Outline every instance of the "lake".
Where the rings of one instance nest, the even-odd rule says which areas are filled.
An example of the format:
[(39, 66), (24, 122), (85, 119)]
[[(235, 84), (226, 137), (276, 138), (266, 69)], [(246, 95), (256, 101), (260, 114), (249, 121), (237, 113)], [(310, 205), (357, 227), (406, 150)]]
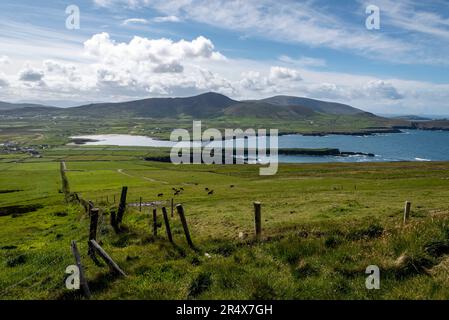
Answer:
[[(449, 160), (449, 131), (442, 131), (403, 130), (403, 133), (381, 134), (369, 136), (359, 136), (339, 135), (317, 136), (287, 135), (279, 136), (279, 148), (336, 148), (346, 152), (354, 152), (373, 153), (376, 157), (360, 156), (339, 157), (337, 156), (307, 156), (297, 155), (293, 156), (279, 155), (279, 161), (289, 163), (328, 162), (376, 162), (399, 161), (440, 161)], [(99, 141), (84, 143), (86, 145), (142, 146), (153, 147), (171, 147), (174, 143), (170, 141), (158, 140), (142, 136), (120, 135), (115, 134), (113, 135), (94, 135), (71, 137), (76, 138), (90, 139)]]

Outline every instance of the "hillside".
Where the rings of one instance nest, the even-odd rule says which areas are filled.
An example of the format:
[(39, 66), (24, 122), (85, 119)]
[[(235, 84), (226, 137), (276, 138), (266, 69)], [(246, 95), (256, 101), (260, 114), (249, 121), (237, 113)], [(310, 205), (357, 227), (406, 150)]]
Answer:
[(25, 108), (40, 108), (45, 107), (43, 108), (47, 107), (39, 104), (20, 103), (11, 103), (0, 101), (0, 110), (9, 110)]
[(73, 114), (82, 113), (93, 115), (103, 114), (105, 117), (109, 113), (120, 114), (129, 114), (133, 116), (140, 117), (173, 118), (186, 115), (198, 118), (208, 118), (221, 115), (226, 108), (239, 102), (220, 94), (214, 93), (208, 93), (197, 96), (182, 98), (153, 98), (141, 100), (119, 103), (113, 103), (93, 104), (71, 108), (66, 111)]
[(393, 119), (405, 120), (414, 121), (428, 121), (432, 120), (431, 118), (414, 115), (403, 115), (399, 116), (390, 117)]
[(228, 116), (235, 117), (251, 117), (260, 118), (283, 119), (293, 119), (304, 118), (312, 116), (317, 115), (317, 113), (309, 108), (302, 106), (275, 106), (271, 104), (263, 102), (255, 101), (253, 102), (241, 102), (236, 104), (229, 107), (224, 110), (224, 114)]
[(306, 107), (314, 111), (327, 114), (338, 115), (356, 115), (366, 113), (368, 113), (364, 111), (344, 104), (332, 102), (329, 102), (318, 100), (300, 97), (288, 96), (276, 96), (269, 98), (261, 100), (274, 105), (285, 106), (301, 106)]
[(2, 114), (19, 116), (48, 115), (75, 116), (83, 116), (107, 118), (142, 117), (175, 119), (182, 117), (190, 117), (198, 119), (211, 119), (220, 117), (274, 119), (302, 120), (310, 117), (331, 116), (362, 116), (379, 120), (383, 119), (365, 111), (343, 104), (298, 97), (278, 96), (262, 100), (242, 101), (237, 101), (220, 94), (211, 92), (191, 97), (175, 98), (152, 98), (127, 102), (91, 104), (68, 108), (45, 107), (40, 105), (2, 103), (0, 107)]

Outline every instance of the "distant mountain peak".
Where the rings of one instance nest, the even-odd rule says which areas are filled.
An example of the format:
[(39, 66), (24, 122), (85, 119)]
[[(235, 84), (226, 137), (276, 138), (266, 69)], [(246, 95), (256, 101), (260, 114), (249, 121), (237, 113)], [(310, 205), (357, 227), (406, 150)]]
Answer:
[[(130, 117), (153, 118), (169, 118), (174, 119), (187, 116), (196, 119), (211, 119), (221, 117), (277, 119), (293, 120), (310, 119), (324, 114), (331, 115), (361, 115), (375, 117), (371, 114), (345, 104), (330, 102), (307, 98), (284, 95), (279, 95), (261, 100), (241, 101), (234, 100), (220, 93), (214, 92), (206, 92), (195, 96), (171, 98), (150, 98), (124, 102), (88, 104), (76, 107), (66, 108), (45, 108), (39, 105), (24, 105), (4, 104), (3, 113), (16, 114), (26, 113), (28, 115), (34, 113), (44, 112), (51, 115), (105, 117)], [(2, 105), (0, 102), (0, 111)]]

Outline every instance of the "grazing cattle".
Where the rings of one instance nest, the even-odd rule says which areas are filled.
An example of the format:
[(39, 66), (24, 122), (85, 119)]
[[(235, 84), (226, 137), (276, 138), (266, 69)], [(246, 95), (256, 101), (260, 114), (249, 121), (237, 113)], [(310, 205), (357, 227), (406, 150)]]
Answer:
[(205, 191), (209, 191), (209, 188), (207, 187), (206, 186)]
[(184, 191), (184, 188), (182, 187), (180, 187), (180, 190)]
[(159, 193), (158, 196), (158, 197), (162, 197), (163, 195), (163, 193)]
[(208, 195), (213, 195), (214, 191), (215, 190), (212, 190), (208, 192)]
[(230, 188), (234, 188), (234, 185), (230, 185)]

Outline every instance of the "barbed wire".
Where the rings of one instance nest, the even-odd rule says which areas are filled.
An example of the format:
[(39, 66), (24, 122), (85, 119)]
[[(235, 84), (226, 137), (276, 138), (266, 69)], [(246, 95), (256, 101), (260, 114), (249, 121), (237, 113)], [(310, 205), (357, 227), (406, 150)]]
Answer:
[(39, 274), (47, 270), (57, 262), (58, 262), (63, 259), (63, 256), (59, 256), (48, 264), (48, 265), (40, 269), (29, 276), (26, 277), (15, 283), (10, 285), (0, 292), (0, 296), (2, 296), (6, 294), (7, 292), (21, 284), (28, 280), (33, 278)]
[[(58, 262), (64, 260), (67, 256), (62, 253), (48, 263), (48, 265), (42, 268), (30, 275), (25, 277), (18, 281), (12, 284), (7, 287), (2, 291), (0, 291), (0, 296), (2, 296), (10, 290), (15, 287), (26, 281), (31, 279), (38, 275), (44, 271), (48, 270), (49, 268)], [(73, 238), (73, 235), (77, 234), (76, 230), (71, 233), (68, 235), (64, 235), (69, 238)], [(81, 236), (75, 240), (78, 243), (82, 243), (84, 236)], [(9, 275), (11, 277), (17, 276), (18, 274), (23, 272), (24, 271), (19, 271)], [(87, 258), (87, 253), (81, 252), (80, 254), (83, 259)]]

